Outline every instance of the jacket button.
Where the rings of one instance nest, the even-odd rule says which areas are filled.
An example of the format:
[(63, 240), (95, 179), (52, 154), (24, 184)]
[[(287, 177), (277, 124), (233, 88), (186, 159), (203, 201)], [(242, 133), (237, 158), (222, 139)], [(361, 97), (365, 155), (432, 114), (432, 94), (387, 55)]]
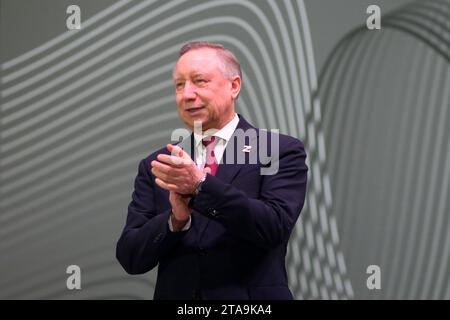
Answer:
[(216, 216), (219, 212), (218, 210), (211, 208), (210, 207), (209, 212), (212, 216)]

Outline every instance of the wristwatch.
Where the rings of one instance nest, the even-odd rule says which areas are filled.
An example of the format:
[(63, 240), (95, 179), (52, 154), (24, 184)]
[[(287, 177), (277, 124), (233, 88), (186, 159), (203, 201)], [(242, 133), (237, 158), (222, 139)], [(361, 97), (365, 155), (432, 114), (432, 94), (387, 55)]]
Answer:
[(194, 197), (198, 195), (198, 194), (201, 190), (202, 185), (206, 178), (207, 175), (206, 172), (197, 184), (192, 195)]
[(201, 190), (202, 185), (206, 178), (207, 175), (206, 172), (197, 184), (195, 189), (192, 194), (192, 196), (188, 203), (188, 207), (192, 209), (193, 208), (196, 197), (199, 193)]

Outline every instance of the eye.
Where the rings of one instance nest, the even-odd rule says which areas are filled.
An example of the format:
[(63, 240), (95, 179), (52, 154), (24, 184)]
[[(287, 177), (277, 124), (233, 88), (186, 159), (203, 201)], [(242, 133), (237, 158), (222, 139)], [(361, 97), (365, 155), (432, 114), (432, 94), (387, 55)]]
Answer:
[(201, 78), (197, 79), (195, 79), (194, 82), (196, 85), (202, 85), (206, 83), (206, 80)]
[(180, 90), (184, 88), (184, 82), (176, 82), (175, 85), (176, 90)]

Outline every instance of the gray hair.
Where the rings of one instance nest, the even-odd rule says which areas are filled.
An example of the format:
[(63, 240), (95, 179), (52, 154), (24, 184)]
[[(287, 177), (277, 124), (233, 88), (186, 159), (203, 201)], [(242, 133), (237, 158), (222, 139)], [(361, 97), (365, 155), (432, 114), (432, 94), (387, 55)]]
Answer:
[(183, 45), (179, 52), (179, 58), (189, 51), (199, 49), (207, 48), (215, 50), (222, 63), (223, 67), (224, 77), (230, 78), (234, 76), (239, 75), (242, 82), (242, 73), (240, 63), (236, 57), (231, 51), (227, 49), (221, 44), (204, 41), (193, 41)]

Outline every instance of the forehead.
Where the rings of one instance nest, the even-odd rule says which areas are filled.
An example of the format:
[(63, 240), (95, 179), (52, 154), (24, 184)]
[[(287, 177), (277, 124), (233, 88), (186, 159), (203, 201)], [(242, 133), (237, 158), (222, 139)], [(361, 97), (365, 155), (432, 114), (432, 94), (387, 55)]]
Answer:
[(216, 50), (207, 48), (203, 48), (199, 49), (190, 50), (178, 59), (175, 70), (175, 75), (181, 76), (184, 75), (188, 75), (194, 73), (205, 73), (220, 72), (221, 68), (221, 61), (217, 54)]

